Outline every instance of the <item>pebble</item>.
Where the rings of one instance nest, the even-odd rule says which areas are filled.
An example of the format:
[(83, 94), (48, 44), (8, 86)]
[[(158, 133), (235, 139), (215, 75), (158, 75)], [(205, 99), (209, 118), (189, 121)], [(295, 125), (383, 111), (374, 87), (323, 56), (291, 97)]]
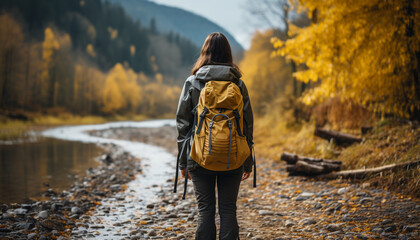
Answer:
[(47, 210), (45, 210), (41, 211), (38, 215), (37, 214), (38, 218), (48, 218), (49, 214)]
[(382, 233), (383, 232), (383, 228), (374, 228), (370, 230), (372, 231), (371, 232), (378, 234)]
[(36, 239), (37, 237), (37, 233), (31, 233), (27, 235), (27, 239)]
[(259, 210), (258, 214), (259, 212), (259, 215), (274, 215), (274, 212), (273, 211), (265, 210)]
[(151, 230), (148, 232), (148, 236), (156, 236), (157, 234), (155, 230)]
[(28, 210), (23, 208), (18, 208), (14, 210), (14, 214), (17, 215), (25, 215), (26, 214)]
[(350, 188), (346, 187), (344, 188), (340, 188), (337, 192), (337, 194), (341, 195), (346, 193), (350, 191)]
[(287, 227), (291, 227), (296, 225), (296, 222), (288, 220), (285, 222), (285, 226)]
[(403, 229), (404, 231), (411, 232), (417, 229), (419, 229), (419, 226), (413, 225), (406, 225), (408, 226), (404, 226)]
[(342, 224), (330, 224), (326, 226), (326, 229), (331, 232), (336, 232), (340, 230), (341, 230), (341, 228)]
[(299, 220), (299, 225), (303, 225), (303, 226), (307, 225), (314, 224), (317, 222), (314, 218), (306, 218), (302, 219), (300, 222)]
[(84, 212), (80, 209), (82, 208), (76, 207), (72, 207), (71, 209), (71, 213), (74, 214), (81, 214)]

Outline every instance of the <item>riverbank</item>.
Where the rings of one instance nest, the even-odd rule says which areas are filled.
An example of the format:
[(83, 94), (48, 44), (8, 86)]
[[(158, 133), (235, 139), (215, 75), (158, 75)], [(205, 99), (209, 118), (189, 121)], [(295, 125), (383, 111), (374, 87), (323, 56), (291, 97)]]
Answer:
[[(375, 188), (369, 183), (359, 184), (343, 180), (323, 181), (302, 177), (289, 177), (284, 168), (284, 164), (268, 158), (258, 158), (258, 187), (253, 189), (251, 179), (243, 182), (240, 190), (238, 204), (238, 220), (241, 228), (240, 233), (241, 239), (389, 239), (415, 239), (419, 238), (420, 218), (420, 200), (407, 196)], [(197, 208), (191, 182), (186, 200), (180, 200), (180, 193), (176, 194), (172, 193), (172, 182), (168, 176), (168, 182), (162, 185), (156, 200), (148, 204), (144, 215), (138, 216), (137, 227), (125, 237), (135, 239), (193, 239), (197, 220)], [(133, 141), (142, 141), (144, 137), (133, 137), (141, 134), (139, 129), (110, 129), (95, 133), (100, 135), (118, 139), (129, 138)], [(166, 149), (172, 152), (176, 145), (167, 145)], [(179, 191), (183, 192), (183, 180), (178, 187)], [(124, 204), (130, 204), (129, 200)]]
[[(2, 206), (0, 222), (0, 237), (23, 239), (28, 237), (46, 239), (52, 238), (67, 239), (193, 239), (197, 221), (197, 210), (191, 181), (188, 187), (187, 200), (181, 200), (183, 181), (179, 183), (179, 193), (173, 193), (173, 172), (165, 173), (161, 179), (162, 183), (149, 185), (144, 191), (153, 190), (154, 196), (145, 201), (139, 197), (143, 189), (138, 189), (146, 179), (135, 177), (148, 167), (116, 145), (106, 145), (102, 159), (102, 166), (90, 172), (86, 178), (80, 180), (67, 192), (51, 195), (47, 201), (7, 206)], [(283, 164), (268, 158), (257, 158), (258, 174), (257, 188), (252, 188), (252, 179), (243, 181), (238, 200), (238, 219), (240, 227), (240, 235), (242, 239), (413, 239), (419, 238), (420, 218), (420, 201), (412, 197), (374, 188), (369, 184), (355, 184), (345, 180), (323, 181), (301, 177), (288, 177)], [(170, 126), (155, 128), (136, 128), (127, 126), (123, 128), (110, 127), (90, 133), (94, 136), (122, 140), (138, 141), (161, 145), (169, 152), (176, 153), (176, 137), (175, 128)], [(174, 167), (174, 160), (170, 165)]]
[(135, 174), (139, 173), (142, 169), (139, 161), (125, 152), (121, 152), (119, 148), (114, 145), (102, 144), (101, 146), (104, 150), (104, 154), (99, 157), (102, 164), (97, 168), (88, 170), (85, 177), (76, 181), (74, 185), (67, 191), (57, 193), (52, 190), (48, 190), (41, 195), (47, 200), (41, 201), (30, 201), (20, 204), (5, 204), (1, 205), (0, 224), (0, 239), (44, 239), (65, 238), (70, 237), (72, 231), (77, 225), (77, 220), (85, 213), (100, 205), (101, 199), (109, 197), (116, 193), (124, 190), (124, 185), (134, 179)]
[[(107, 122), (126, 121), (143, 121), (150, 118), (144, 115), (129, 115), (123, 116), (119, 115), (107, 116), (108, 117), (102, 116), (90, 115), (84, 116), (76, 115), (69, 113), (62, 112), (54, 114), (45, 115), (38, 113), (21, 112), (9, 113), (0, 111), (0, 142), (11, 144), (18, 142), (29, 141), (36, 141), (36, 133), (52, 127), (68, 125), (102, 124)], [(165, 116), (161, 117), (165, 119)], [(167, 115), (166, 118), (170, 118)]]
[[(118, 145), (124, 144), (124, 142), (116, 142), (117, 144), (107, 144), (105, 140), (101, 143), (99, 138), (90, 138), (85, 134), (80, 135), (84, 126), (75, 126), (74, 140), (96, 142), (103, 149), (103, 153), (98, 159), (101, 163), (99, 167), (92, 169), (88, 169), (86, 176), (77, 180), (73, 186), (67, 191), (57, 193), (50, 189), (42, 194), (44, 201), (38, 201), (28, 200), (27, 202), (19, 204), (2, 204), (0, 210), (0, 239), (32, 239), (79, 238), (71, 234), (74, 229), (83, 228), (87, 216), (98, 207), (102, 205), (101, 199), (110, 199), (118, 193), (123, 192), (127, 189), (126, 184), (133, 181), (143, 170), (142, 161), (130, 154)], [(131, 122), (110, 123), (103, 126), (99, 125), (95, 125), (87, 126), (89, 129), (93, 127), (100, 128), (125, 125), (162, 125), (169, 121), (154, 121), (152, 122), (143, 122), (139, 123)], [(60, 138), (60, 134), (69, 135), (61, 130), (50, 129), (46, 135), (51, 135)], [(96, 226), (87, 226), (93, 230)]]

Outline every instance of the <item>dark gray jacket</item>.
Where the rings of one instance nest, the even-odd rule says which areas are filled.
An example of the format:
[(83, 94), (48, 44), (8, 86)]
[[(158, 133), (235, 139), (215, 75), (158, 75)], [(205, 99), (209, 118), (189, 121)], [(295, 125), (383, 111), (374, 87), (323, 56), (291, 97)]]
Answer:
[[(197, 106), (200, 93), (206, 82), (212, 80), (222, 80), (224, 81), (229, 80), (237, 84), (241, 90), (245, 106), (244, 111), (244, 120), (246, 121), (248, 130), (248, 136), (250, 144), (252, 144), (253, 138), (253, 115), (250, 102), (246, 104), (249, 100), (250, 101), (247, 89), (243, 81), (240, 80), (241, 74), (235, 69), (229, 66), (221, 65), (205, 65), (198, 70), (196, 74), (187, 78), (183, 87), (178, 106), (176, 116), (178, 135), (177, 142), (180, 159), (179, 165), (180, 169), (184, 169), (188, 166), (188, 170), (193, 170), (199, 165), (189, 156), (191, 143), (190, 138), (186, 139), (186, 138), (194, 123), (194, 115), (193, 110)], [(246, 172), (251, 172), (253, 163), (252, 156), (249, 156), (243, 165)], [(190, 141), (186, 145), (182, 153), (182, 147), (185, 141)]]

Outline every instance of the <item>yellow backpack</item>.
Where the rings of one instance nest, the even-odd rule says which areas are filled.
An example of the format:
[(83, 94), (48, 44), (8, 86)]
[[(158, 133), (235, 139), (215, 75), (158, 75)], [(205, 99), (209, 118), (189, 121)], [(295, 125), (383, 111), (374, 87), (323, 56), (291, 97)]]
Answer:
[(190, 155), (192, 159), (204, 168), (215, 171), (226, 171), (239, 168), (250, 155), (250, 151), (244, 131), (243, 120), (243, 110), (244, 104), (242, 95), (239, 87), (233, 81), (218, 81), (215, 80), (207, 82), (201, 92), (196, 110), (194, 135)]

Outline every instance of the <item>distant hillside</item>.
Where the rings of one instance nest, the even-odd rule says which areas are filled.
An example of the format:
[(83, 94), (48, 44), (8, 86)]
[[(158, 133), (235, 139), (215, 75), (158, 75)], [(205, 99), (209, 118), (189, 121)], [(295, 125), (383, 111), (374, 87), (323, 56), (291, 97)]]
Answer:
[(172, 31), (180, 34), (199, 46), (201, 46), (208, 35), (213, 32), (223, 32), (229, 40), (236, 59), (239, 60), (242, 56), (244, 49), (225, 29), (211, 21), (203, 17), (179, 8), (166, 6), (154, 3), (147, 0), (107, 0), (113, 3), (121, 5), (132, 18), (140, 20), (143, 26), (148, 26), (153, 18), (154, 20), (155, 18), (157, 30), (164, 32), (168, 32)]

